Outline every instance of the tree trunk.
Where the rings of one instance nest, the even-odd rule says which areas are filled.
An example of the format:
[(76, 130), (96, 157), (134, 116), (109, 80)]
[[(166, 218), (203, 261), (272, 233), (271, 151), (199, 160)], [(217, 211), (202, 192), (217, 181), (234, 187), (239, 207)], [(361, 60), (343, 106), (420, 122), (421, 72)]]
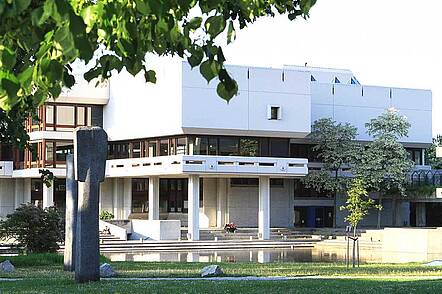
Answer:
[[(381, 226), (381, 217), (382, 209), (378, 209), (377, 227), (379, 230)], [(382, 193), (380, 193), (379, 196), (379, 205), (382, 206)]]
[[(334, 201), (333, 218), (333, 228), (336, 228), (336, 223), (337, 211), (337, 197), (338, 191), (339, 190), (335, 189), (334, 194)], [(335, 180), (337, 183), (338, 175), (338, 170), (335, 170)]]

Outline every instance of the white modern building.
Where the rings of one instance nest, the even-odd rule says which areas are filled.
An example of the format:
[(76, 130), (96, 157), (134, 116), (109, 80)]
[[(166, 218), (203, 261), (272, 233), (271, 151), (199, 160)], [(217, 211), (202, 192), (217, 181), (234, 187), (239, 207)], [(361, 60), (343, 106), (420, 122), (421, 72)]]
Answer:
[[(98, 125), (103, 127), (109, 138), (106, 179), (101, 186), (100, 210), (114, 213), (115, 219), (177, 219), (188, 228), (191, 239), (198, 240), (200, 228), (222, 227), (227, 223), (233, 222), (239, 227), (257, 227), (262, 240), (269, 238), (269, 227), (329, 227), (333, 225), (334, 199), (302, 186), (300, 179), (312, 168), (320, 168), (311, 149), (312, 145), (306, 137), (310, 132), (312, 123), (319, 118), (331, 117), (334, 121), (351, 123), (359, 129), (358, 140), (366, 142), (371, 139), (365, 132), (364, 124), (393, 106), (411, 122), (409, 136), (403, 141), (418, 169), (425, 169), (424, 152), (431, 143), (432, 91), (361, 85), (351, 71), (343, 70), (289, 66), (281, 68), (262, 68), (242, 66), (228, 66), (228, 70), (238, 82), (240, 92), (228, 104), (216, 95), (216, 81), (207, 84), (197, 69), (192, 70), (187, 63), (174, 59), (158, 59), (153, 66), (157, 73), (157, 84), (146, 84), (142, 76), (134, 77), (124, 72), (111, 78), (108, 83), (97, 88), (81, 82), (53, 102), (49, 102), (39, 109), (40, 122), (28, 121), (27, 129), (36, 152), (17, 152), (3, 145), (0, 154), (0, 217), (4, 217), (22, 203), (31, 202), (45, 207), (53, 205), (64, 208), (65, 155), (73, 152), (73, 128), (84, 125)], [(398, 223), (408, 226), (416, 225), (416, 219), (422, 218), (422, 203), (439, 201), (425, 198), (403, 201), (398, 207)], [(40, 180), (39, 169), (50, 169), (58, 179), (49, 189)], [(384, 201), (383, 226), (391, 225), (391, 201)], [(344, 226), (343, 215), (338, 208), (337, 227)], [(376, 225), (376, 218), (375, 214), (368, 218), (365, 225)], [(337, 206), (346, 200), (341, 196), (337, 201)]]

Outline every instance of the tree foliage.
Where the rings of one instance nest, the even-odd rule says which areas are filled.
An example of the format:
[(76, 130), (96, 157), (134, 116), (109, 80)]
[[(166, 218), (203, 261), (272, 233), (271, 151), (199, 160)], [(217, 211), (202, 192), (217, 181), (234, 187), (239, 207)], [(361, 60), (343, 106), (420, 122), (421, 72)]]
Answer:
[(357, 162), (361, 149), (360, 145), (355, 141), (357, 133), (357, 129), (348, 123), (345, 124), (337, 123), (330, 118), (325, 118), (315, 121), (312, 127), (312, 131), (309, 137), (315, 145), (312, 149), (317, 152), (320, 159), (323, 165), (320, 171), (310, 171), (308, 175), (303, 180), (304, 184), (308, 187), (314, 188), (319, 191), (337, 192), (346, 190), (348, 182), (348, 177), (341, 174), (340, 171), (344, 168), (352, 169), (353, 165)]
[(345, 221), (349, 223), (352, 227), (354, 231), (354, 235), (356, 235), (356, 230), (359, 224), (369, 212), (371, 208), (381, 209), (382, 207), (380, 205), (376, 205), (374, 200), (370, 198), (368, 193), (365, 187), (363, 179), (355, 178), (351, 183), (350, 188), (347, 193), (347, 199), (345, 205), (340, 207), (340, 209), (348, 211), (348, 215), (345, 217)]
[(413, 166), (413, 162), (408, 158), (408, 154), (406, 150), (399, 140), (408, 135), (408, 130), (410, 125), (406, 117), (399, 115), (395, 109), (389, 109), (388, 111), (366, 123), (367, 133), (373, 137), (373, 141), (366, 146), (366, 150), (362, 154), (361, 161), (356, 167), (356, 173), (358, 177), (363, 178), (369, 190), (385, 193), (398, 193), (405, 196), (406, 187), (408, 182), (407, 176)]
[(426, 164), (431, 165), (432, 169), (442, 169), (442, 158), (437, 158), (436, 155), (436, 147), (442, 147), (442, 135), (437, 135), (435, 139), (433, 137), (432, 144), (426, 151)]
[(14, 213), (7, 215), (6, 220), (0, 222), (0, 239), (15, 240), (30, 253), (55, 252), (59, 249), (58, 243), (64, 240), (64, 225), (62, 215), (53, 207), (44, 209), (30, 204), (25, 204), (16, 209)]
[[(11, 0), (0, 2), (0, 108), (9, 112), (16, 104), (20, 109), (28, 104), (28, 97), (32, 97), (34, 104), (38, 105), (50, 98), (55, 98), (59, 96), (63, 87), (71, 88), (75, 82), (71, 66), (74, 61), (81, 60), (86, 63), (95, 62), (83, 77), (89, 81), (95, 78), (105, 79), (111, 76), (112, 71), (120, 71), (124, 68), (133, 75), (142, 72), (147, 82), (156, 82), (155, 72), (149, 68), (148, 54), (160, 56), (167, 55), (177, 55), (188, 60), (192, 67), (199, 67), (200, 72), (208, 82), (214, 78), (218, 78), (217, 94), (228, 101), (238, 92), (237, 84), (226, 70), (224, 65), (225, 59), (221, 45), (233, 41), (237, 29), (242, 29), (262, 17), (285, 13), (291, 21), (299, 16), (306, 18), (316, 0), (153, 0)], [(218, 39), (219, 35), (225, 37), (225, 42)]]

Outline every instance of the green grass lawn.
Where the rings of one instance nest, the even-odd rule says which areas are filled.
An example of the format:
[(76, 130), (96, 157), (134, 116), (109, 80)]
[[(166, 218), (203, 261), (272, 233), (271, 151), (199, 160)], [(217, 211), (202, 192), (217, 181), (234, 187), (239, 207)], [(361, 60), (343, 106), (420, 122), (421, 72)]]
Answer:
[[(0, 281), (0, 293), (70, 293), (74, 292), (93, 293), (209, 293), (358, 293), (407, 293), (411, 292), (422, 293), (439, 293), (442, 288), (442, 280), (424, 279), (431, 276), (442, 276), (442, 267), (429, 267), (418, 264), (377, 264), (363, 265), (357, 269), (346, 269), (344, 264), (322, 263), (271, 263), (267, 264), (249, 263), (215, 263), (220, 265), (227, 276), (314, 276), (337, 277), (327, 279), (275, 281), (150, 281), (104, 280), (100, 282), (79, 285), (74, 282), (72, 273), (62, 272), (62, 258), (52, 255), (31, 255), (33, 256), (8, 258), (16, 265), (17, 271), (13, 274), (0, 274), (1, 278), (24, 278), (20, 281)], [(191, 263), (161, 262), (155, 263), (139, 262), (110, 262), (120, 277), (198, 277), (201, 268), (208, 263)], [(357, 276), (357, 278), (340, 279), (336, 276)]]

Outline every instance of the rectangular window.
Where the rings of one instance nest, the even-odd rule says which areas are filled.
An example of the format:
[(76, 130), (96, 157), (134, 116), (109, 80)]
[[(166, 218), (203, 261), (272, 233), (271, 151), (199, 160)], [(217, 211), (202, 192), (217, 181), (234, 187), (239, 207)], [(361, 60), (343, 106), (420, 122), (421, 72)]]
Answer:
[(178, 155), (183, 154), (187, 154), (187, 142), (186, 138), (178, 138), (177, 141), (176, 154)]
[(267, 118), (270, 120), (280, 120), (281, 118), (281, 107), (276, 105), (268, 105), (267, 112)]
[(235, 156), (239, 155), (238, 148), (239, 150), (239, 142), (238, 138), (230, 137), (221, 137), (223, 138), (219, 138), (219, 155), (224, 156)]
[(85, 107), (83, 107), (79, 106), (78, 108), (77, 106), (77, 125), (80, 126), (85, 126), (86, 124), (86, 112)]
[(47, 105), (45, 106), (46, 110), (46, 124), (54, 125), (54, 106), (52, 105)]
[(141, 156), (141, 142), (136, 142), (132, 143), (132, 158), (140, 158)]
[(258, 148), (259, 144), (257, 139), (250, 139), (242, 138), (244, 139), (240, 139), (240, 152), (239, 152), (241, 156), (247, 156), (254, 157), (258, 156)]
[(269, 141), (270, 152), (270, 156), (275, 157), (282, 157), (284, 158), (289, 156), (289, 140), (285, 139), (271, 138)]
[(207, 155), (208, 153), (207, 149), (208, 145), (208, 138), (206, 137), (195, 137), (193, 143), (193, 154), (196, 155)]
[(54, 157), (54, 142), (46, 142), (45, 150), (45, 154), (46, 166), (51, 165), (53, 165)]
[(208, 150), (207, 154), (210, 155), (217, 155), (218, 153), (218, 138), (210, 137), (208, 139)]
[(66, 156), (69, 154), (73, 154), (74, 150), (74, 147), (72, 142), (57, 142), (55, 143), (56, 147), (56, 161), (60, 163), (64, 164), (66, 160)]
[(59, 125), (70, 126), (74, 126), (75, 121), (74, 116), (74, 107), (72, 106), (64, 106), (58, 105), (56, 111), (56, 124)]
[(164, 140), (160, 140), (160, 156), (165, 156), (169, 155), (169, 144), (168, 139), (162, 139)]
[(157, 141), (148, 141), (146, 145), (147, 146), (145, 152), (145, 156), (149, 157), (153, 157), (157, 156)]

